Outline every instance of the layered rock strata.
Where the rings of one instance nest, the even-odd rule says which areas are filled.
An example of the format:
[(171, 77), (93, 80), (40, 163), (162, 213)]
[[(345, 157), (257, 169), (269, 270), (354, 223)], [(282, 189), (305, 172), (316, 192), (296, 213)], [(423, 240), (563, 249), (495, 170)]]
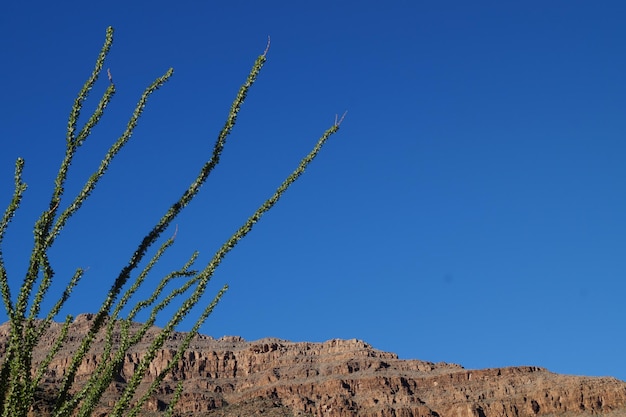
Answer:
[[(237, 337), (214, 338), (199, 335), (145, 408), (144, 416), (157, 416), (163, 413), (179, 380), (184, 382), (184, 394), (176, 409), (179, 416), (317, 416), (340, 417), (488, 417), (583, 416), (599, 415), (626, 416), (626, 383), (610, 377), (604, 378), (561, 375), (533, 366), (475, 370), (468, 370), (458, 365), (414, 360), (399, 360), (396, 354), (379, 351), (359, 340), (333, 340), (322, 343), (292, 342), (276, 339), (265, 339), (249, 342)], [(72, 326), (67, 344), (51, 365), (41, 392), (52, 392), (62, 378), (71, 355), (88, 328), (92, 315), (80, 315)], [(97, 414), (105, 416), (112, 405), (116, 392), (121, 390), (145, 353), (146, 343), (142, 343), (129, 352), (117, 380), (104, 397)], [(159, 352), (149, 371), (146, 384), (160, 372), (172, 359), (182, 334), (175, 334)], [(100, 356), (99, 343), (80, 365), (76, 384), (82, 384), (94, 370)], [(35, 353), (35, 359), (42, 358), (52, 343), (61, 325), (54, 325)], [(8, 327), (4, 324), (0, 329), (0, 355), (4, 351)], [(46, 415), (46, 407), (43, 403), (33, 415)], [(159, 330), (155, 328), (150, 331), (152, 338)]]

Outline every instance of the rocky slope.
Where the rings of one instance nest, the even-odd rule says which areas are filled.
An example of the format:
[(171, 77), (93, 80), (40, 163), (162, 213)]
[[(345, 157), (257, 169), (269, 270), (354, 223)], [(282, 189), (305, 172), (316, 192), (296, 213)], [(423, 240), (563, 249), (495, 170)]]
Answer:
[[(395, 354), (378, 351), (360, 340), (333, 340), (323, 343), (296, 343), (275, 339), (247, 342), (237, 337), (212, 338), (207, 336), (198, 336), (185, 356), (152, 399), (143, 416), (158, 416), (163, 412), (178, 381), (183, 381), (185, 390), (177, 409), (178, 416), (317, 416), (340, 417), (514, 417), (537, 416), (588, 416), (595, 415), (626, 416), (626, 383), (613, 378), (580, 377), (554, 374), (545, 369), (532, 366), (477, 370), (467, 370), (458, 365), (399, 359)], [(74, 322), (67, 345), (52, 365), (47, 377), (47, 390), (52, 390), (63, 375), (69, 356), (88, 327), (92, 315), (81, 315)], [(150, 368), (149, 377), (154, 377), (173, 357), (179, 334), (169, 340)], [(146, 345), (141, 345), (128, 354), (116, 385), (122, 386), (138, 364)], [(95, 349), (84, 361), (79, 370), (78, 381), (83, 381), (93, 372), (100, 353)], [(46, 336), (34, 358), (43, 357), (60, 326), (54, 326), (52, 331)], [(111, 387), (98, 412), (104, 417), (117, 387)], [(4, 350), (8, 327), (4, 324), (0, 329), (0, 356)], [(33, 415), (46, 415), (44, 404)]]

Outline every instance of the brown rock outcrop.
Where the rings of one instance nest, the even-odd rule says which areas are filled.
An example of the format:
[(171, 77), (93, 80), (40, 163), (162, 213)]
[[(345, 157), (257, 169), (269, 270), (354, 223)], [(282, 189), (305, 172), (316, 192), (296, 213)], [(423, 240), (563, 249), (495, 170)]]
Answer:
[[(210, 416), (311, 416), (346, 417), (491, 417), (578, 416), (602, 415), (626, 416), (626, 383), (613, 378), (580, 377), (554, 374), (545, 369), (532, 366), (477, 370), (468, 370), (458, 365), (411, 360), (401, 360), (394, 354), (380, 351), (359, 340), (333, 340), (322, 343), (297, 343), (274, 339), (247, 342), (237, 337), (212, 338), (207, 336), (197, 336), (190, 348), (146, 407), (145, 416), (158, 416), (170, 400), (175, 386), (181, 380), (184, 384), (184, 394), (177, 407), (178, 415)], [(59, 356), (50, 366), (43, 391), (53, 389), (63, 375), (69, 356), (88, 327), (91, 315), (82, 315), (77, 318), (70, 331), (71, 337)], [(173, 357), (181, 334), (176, 334), (168, 341), (151, 366), (148, 379), (153, 378)], [(121, 388), (133, 372), (145, 350), (143, 343), (128, 353), (116, 384)], [(82, 363), (77, 379), (78, 383), (85, 380), (95, 368), (100, 353), (96, 347)], [(60, 326), (56, 326), (43, 340), (35, 359), (46, 352)], [(99, 411), (104, 415), (112, 403), (116, 388), (112, 386)], [(0, 355), (4, 350), (8, 326), (0, 327)]]

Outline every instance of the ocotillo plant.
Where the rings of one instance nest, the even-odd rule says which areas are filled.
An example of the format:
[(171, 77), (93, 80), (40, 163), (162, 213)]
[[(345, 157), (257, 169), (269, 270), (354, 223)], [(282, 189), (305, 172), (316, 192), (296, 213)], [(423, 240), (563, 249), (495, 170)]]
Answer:
[[(138, 393), (137, 389), (155, 356), (178, 325), (195, 307), (220, 263), (266, 212), (272, 208), (288, 188), (294, 183), (332, 135), (338, 131), (341, 121), (336, 118), (334, 124), (324, 132), (310, 152), (274, 192), (217, 251), (203, 268), (193, 269), (198, 253), (193, 253), (184, 265), (163, 277), (154, 288), (149, 290), (150, 296), (134, 305), (128, 305), (133, 295), (148, 282), (146, 278), (174, 241), (173, 237), (165, 240), (156, 251), (151, 248), (160, 241), (164, 232), (197, 194), (201, 186), (216, 166), (248, 92), (266, 61), (267, 48), (255, 61), (246, 80), (239, 90), (232, 104), (224, 126), (218, 134), (212, 153), (196, 177), (141, 241), (117, 276), (111, 279), (110, 289), (94, 317), (87, 333), (73, 353), (58, 389), (52, 411), (53, 416), (89, 416), (98, 405), (103, 394), (119, 373), (128, 350), (142, 341), (148, 330), (155, 322), (158, 313), (171, 304), (178, 306), (147, 350), (111, 411), (111, 416), (137, 415), (146, 401), (181, 357), (226, 290), (224, 285), (209, 305), (198, 309), (198, 318), (179, 346), (175, 358), (152, 382), (148, 391)], [(13, 293), (1, 250), (7, 227), (19, 208), (26, 186), (22, 178), (25, 162), (20, 157), (15, 164), (14, 192), (0, 223), (0, 292), (10, 324), (10, 332), (0, 370), (0, 412), (3, 417), (19, 417), (28, 415), (37, 396), (37, 391), (49, 366), (64, 344), (73, 316), (66, 317), (59, 336), (43, 361), (34, 363), (33, 352), (86, 272), (79, 267), (68, 281), (62, 294), (47, 312), (42, 312), (42, 304), (53, 282), (54, 272), (48, 253), (62, 230), (93, 192), (114, 158), (129, 141), (150, 96), (168, 81), (174, 71), (170, 69), (145, 89), (128, 122), (126, 129), (111, 146), (101, 162), (73, 199), (67, 200), (63, 192), (71, 165), (78, 151), (100, 120), (116, 91), (111, 75), (107, 72), (109, 83), (93, 113), (79, 129), (78, 122), (85, 100), (103, 71), (104, 62), (113, 42), (113, 29), (108, 27), (104, 44), (97, 58), (94, 70), (79, 92), (70, 111), (67, 129), (65, 154), (54, 182), (52, 197), (34, 226), (34, 242), (27, 269), (18, 289)], [(103, 353), (95, 371), (85, 384), (74, 386), (77, 370), (100, 332), (104, 332)], [(148, 312), (148, 318), (139, 330), (132, 330), (130, 324), (139, 312)], [(184, 283), (171, 290), (167, 289), (171, 279), (185, 278)], [(170, 415), (182, 388), (180, 384), (168, 411)], [(122, 311), (130, 311), (122, 318)]]

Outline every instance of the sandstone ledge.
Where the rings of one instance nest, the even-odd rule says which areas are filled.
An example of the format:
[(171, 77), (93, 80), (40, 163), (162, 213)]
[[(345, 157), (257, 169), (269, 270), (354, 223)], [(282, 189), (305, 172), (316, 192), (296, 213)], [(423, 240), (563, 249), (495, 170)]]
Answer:
[[(213, 338), (199, 335), (145, 410), (144, 416), (159, 416), (165, 408), (178, 381), (184, 381), (184, 394), (177, 408), (178, 416), (317, 416), (340, 417), (480, 417), (580, 416), (603, 415), (614, 417), (626, 415), (626, 383), (613, 378), (584, 377), (555, 374), (536, 366), (475, 370), (468, 370), (458, 365), (414, 360), (399, 360), (396, 354), (379, 351), (360, 340), (332, 340), (322, 343), (292, 342), (271, 338), (248, 342), (238, 337)], [(91, 316), (82, 314), (74, 322), (67, 345), (51, 366), (44, 389), (53, 389), (62, 377), (71, 353), (86, 330)], [(181, 335), (176, 333), (167, 343), (151, 366), (148, 378), (153, 378), (172, 358)], [(142, 356), (145, 345), (140, 345), (128, 354), (117, 383), (118, 390), (132, 373)], [(87, 378), (95, 368), (100, 352), (95, 348), (81, 365), (77, 379), (79, 383)], [(44, 355), (60, 326), (56, 326), (43, 340), (36, 357)], [(113, 386), (98, 412), (104, 417), (117, 388)], [(0, 355), (4, 350), (8, 328), (7, 324), (0, 326)], [(45, 407), (41, 407), (38, 415), (45, 415)]]

